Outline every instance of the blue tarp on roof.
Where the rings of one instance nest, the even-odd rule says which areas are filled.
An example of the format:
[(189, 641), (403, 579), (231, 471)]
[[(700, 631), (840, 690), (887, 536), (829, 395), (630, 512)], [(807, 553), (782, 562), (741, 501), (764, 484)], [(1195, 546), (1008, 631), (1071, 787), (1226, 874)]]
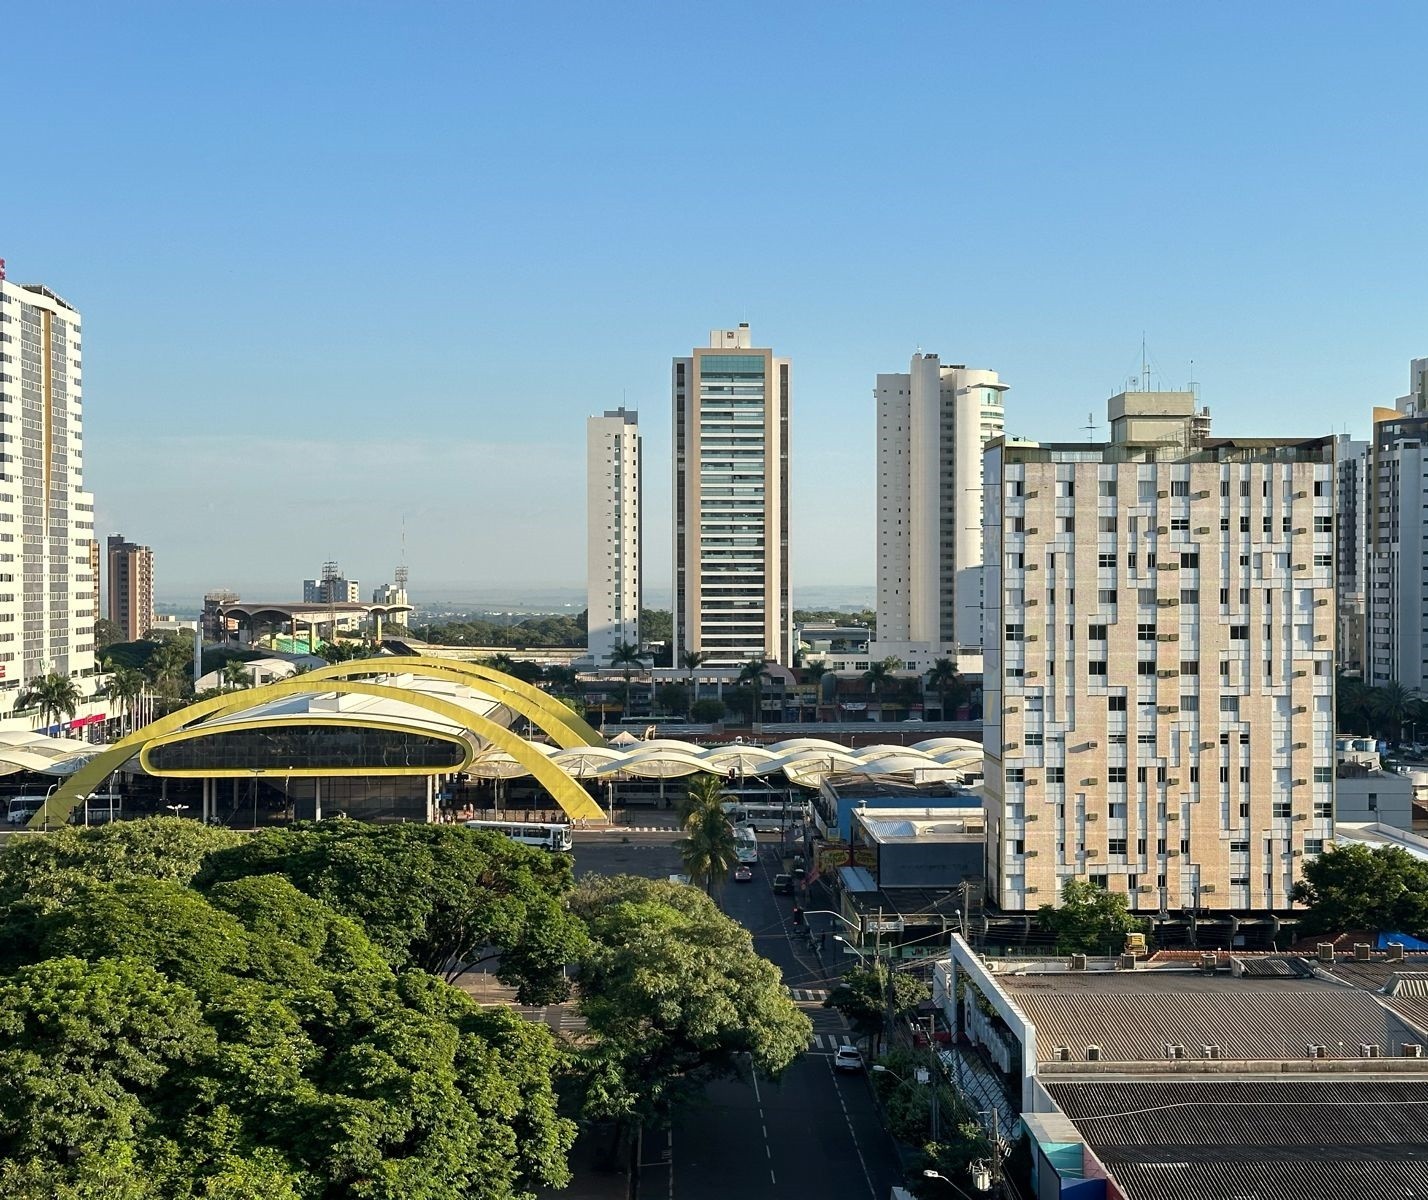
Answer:
[(1428, 941), (1398, 932), (1388, 932), (1377, 935), (1376, 949), (1385, 950), (1390, 942), (1401, 944), (1406, 951), (1428, 951)]

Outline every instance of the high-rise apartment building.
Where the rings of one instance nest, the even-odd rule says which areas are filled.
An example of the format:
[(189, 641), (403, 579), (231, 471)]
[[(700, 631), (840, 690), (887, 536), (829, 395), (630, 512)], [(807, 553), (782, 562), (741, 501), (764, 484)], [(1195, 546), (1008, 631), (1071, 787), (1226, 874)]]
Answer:
[(93, 498), (83, 490), (81, 314), (45, 286), (9, 283), (0, 264), (0, 422), (8, 449), (0, 469), (0, 714), (9, 713), (19, 690), (32, 678), (49, 672), (77, 678), (82, 694), (92, 693), (95, 668), (93, 651), (98, 582), (92, 575), (90, 545), (93, 539)]
[(608, 666), (612, 652), (618, 644), (641, 645), (640, 615), (642, 604), (642, 446), (637, 412), (622, 407), (587, 420), (587, 623), (589, 652), (597, 666)]
[(1362, 673), (1366, 659), (1367, 633), (1367, 595), (1369, 579), (1368, 528), (1368, 484), (1370, 442), (1353, 440), (1347, 435), (1337, 435), (1336, 441), (1336, 579), (1338, 620), (1337, 645), (1338, 666), (1345, 671)]
[(1423, 628), (1428, 609), (1428, 554), (1424, 539), (1428, 534), (1428, 397), (1428, 359), (1414, 359), (1410, 368), (1411, 390), (1391, 408), (1374, 408), (1367, 473), (1365, 534), (1368, 563), (1368, 587), (1366, 597), (1367, 645), (1364, 650), (1364, 681), (1378, 688), (1394, 681), (1406, 688), (1423, 690), (1428, 684), (1428, 633)]
[(1019, 910), (1057, 901), (1067, 879), (1098, 881), (1142, 911), (1287, 909), (1299, 866), (1334, 837), (1334, 440), (1210, 438), (1208, 412), (1196, 412), (1193, 393), (1125, 393), (1109, 400), (1113, 440), (1100, 445), (996, 441), (987, 449), (985, 471), (987, 633), (984, 686), (989, 895), (1004, 908)]
[(153, 582), (153, 554), (149, 547), (126, 541), (122, 534), (111, 534), (107, 540), (107, 587), (109, 620), (118, 626), (125, 641), (140, 640), (154, 625)]
[(360, 581), (346, 579), (335, 562), (330, 561), (324, 564), (321, 578), (303, 580), (303, 603), (362, 603)]
[(987, 442), (1004, 434), (1004, 394), (1007, 389), (996, 372), (942, 364), (936, 354), (914, 354), (908, 373), (878, 375), (874, 394), (877, 408), (877, 595), (878, 643), (980, 646), (982, 638), (982, 601), (979, 566), (982, 562), (983, 452)]
[(673, 361), (674, 617), (674, 661), (690, 650), (706, 654), (709, 665), (736, 665), (756, 659), (793, 663), (793, 637), (789, 574), (789, 475), (791, 366), (768, 349), (753, 347), (748, 324), (711, 332), (708, 347)]

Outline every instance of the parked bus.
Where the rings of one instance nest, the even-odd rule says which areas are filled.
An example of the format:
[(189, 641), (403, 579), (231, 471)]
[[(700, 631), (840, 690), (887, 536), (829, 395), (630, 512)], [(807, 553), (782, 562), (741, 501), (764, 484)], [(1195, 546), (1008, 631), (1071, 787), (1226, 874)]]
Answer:
[(14, 825), (22, 825), (27, 823), (31, 818), (45, 803), (46, 797), (42, 795), (22, 795), (8, 798), (7, 823)]
[(723, 808), (729, 819), (737, 826), (744, 825), (758, 831), (781, 832), (786, 821), (789, 826), (799, 823), (804, 819), (804, 807), (801, 801), (759, 803), (740, 800), (725, 802)]
[(466, 828), (483, 829), (502, 834), (511, 840), (526, 845), (539, 847), (552, 852), (570, 852), (574, 848), (569, 825), (563, 824), (542, 824), (522, 822), (506, 822), (490, 820), (468, 820), (464, 822)]

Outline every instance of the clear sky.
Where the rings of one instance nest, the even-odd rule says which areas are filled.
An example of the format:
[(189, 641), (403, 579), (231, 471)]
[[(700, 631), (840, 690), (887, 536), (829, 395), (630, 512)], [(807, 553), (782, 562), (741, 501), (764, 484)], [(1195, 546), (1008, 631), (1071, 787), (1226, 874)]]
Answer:
[(1425, 4), (817, 4), (137, 3), (8, 4), (0, 24), (0, 249), (14, 281), (44, 281), (84, 312), (87, 470), (101, 536), (117, 529), (156, 548), (161, 599), (222, 585), (288, 596), (329, 557), (370, 586), (391, 575), (404, 514), (413, 590), (582, 584), (584, 573), (584, 417), (622, 401), (640, 410), (646, 437), (647, 580), (668, 583), (669, 360), (738, 320), (794, 363), (794, 587), (873, 581), (873, 376), (902, 369), (918, 347), (1004, 375), (1012, 433), (1070, 439), (1139, 368), (1143, 332), (1160, 387), (1197, 380), (1220, 433), (1306, 436), (1367, 429), (1369, 409), (1406, 391), (1409, 358), (1428, 354), (1428, 156)]

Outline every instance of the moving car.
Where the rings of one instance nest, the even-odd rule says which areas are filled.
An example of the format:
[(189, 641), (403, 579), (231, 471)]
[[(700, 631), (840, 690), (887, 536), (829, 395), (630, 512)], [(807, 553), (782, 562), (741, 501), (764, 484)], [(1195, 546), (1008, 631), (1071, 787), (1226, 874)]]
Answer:
[(740, 882), (747, 882), (753, 880), (753, 872), (750, 866), (741, 863), (734, 871), (734, 880)]
[(792, 895), (794, 891), (794, 882), (792, 874), (779, 873), (775, 875), (772, 885), (773, 892), (777, 894)]
[(857, 1047), (850, 1044), (842, 1044), (835, 1050), (833, 1065), (836, 1071), (860, 1071), (864, 1068), (860, 1052)]

